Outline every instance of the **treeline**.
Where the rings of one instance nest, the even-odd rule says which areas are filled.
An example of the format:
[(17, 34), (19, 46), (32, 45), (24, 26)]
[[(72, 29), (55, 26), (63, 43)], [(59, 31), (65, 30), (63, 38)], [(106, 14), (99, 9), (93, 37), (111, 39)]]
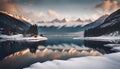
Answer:
[(13, 28), (11, 27), (6, 25), (2, 26), (0, 26), (0, 34), (11, 35), (23, 34), (25, 36), (37, 36), (38, 34), (38, 28), (36, 24), (32, 25), (31, 25), (28, 30), (24, 30), (24, 31), (19, 30), (19, 28), (15, 27), (17, 28)]
[(27, 34), (30, 34), (32, 36), (37, 36), (38, 34), (38, 29), (36, 24), (31, 26), (30, 27)]

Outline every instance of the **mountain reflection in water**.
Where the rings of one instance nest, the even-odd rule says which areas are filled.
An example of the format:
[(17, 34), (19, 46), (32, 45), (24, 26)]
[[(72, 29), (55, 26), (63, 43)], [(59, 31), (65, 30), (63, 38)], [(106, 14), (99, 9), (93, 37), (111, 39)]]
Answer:
[[(111, 51), (111, 48), (109, 47), (105, 47), (104, 44), (108, 44), (109, 42), (86, 41), (80, 40), (74, 40), (70, 37), (71, 38), (63, 37), (57, 37), (59, 36), (55, 37), (54, 39), (50, 38), (49, 39), (48, 41), (36, 42), (32, 43), (31, 41), (31, 43), (27, 42), (11, 41), (4, 41), (0, 42), (0, 69), (9, 69), (7, 68), (14, 69), (23, 69), (21, 68), (26, 67), (36, 62), (42, 62), (53, 60), (55, 59), (66, 60), (70, 58), (76, 57), (93, 56), (98, 56), (103, 55), (109, 53), (115, 52), (116, 51)], [(6, 66), (7, 65), (9, 66)]]

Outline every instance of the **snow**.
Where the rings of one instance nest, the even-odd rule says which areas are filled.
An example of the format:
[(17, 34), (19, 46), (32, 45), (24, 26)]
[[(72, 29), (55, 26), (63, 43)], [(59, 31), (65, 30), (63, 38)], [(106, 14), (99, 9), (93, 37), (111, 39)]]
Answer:
[(19, 38), (24, 36), (21, 34), (17, 34), (19, 35), (8, 35), (10, 36), (6, 35), (0, 35), (0, 38), (6, 38), (4, 39), (15, 38)]
[(7, 35), (0, 35), (0, 38), (2, 38), (1, 41), (3, 40), (7, 40), (18, 41), (24, 41), (33, 42), (40, 41), (49, 40), (45, 37), (37, 36), (38, 37), (31, 36), (33, 37), (23, 37), (23, 35), (22, 34), (18, 34), (16, 35), (9, 35), (11, 36)]
[(29, 66), (31, 67), (23, 68), (24, 69), (120, 69), (120, 61), (119, 56), (120, 58), (120, 51), (119, 53), (115, 53), (102, 56), (95, 56), (97, 57), (93, 56), (85, 57), (74, 58), (67, 60), (58, 60), (48, 61), (43, 63), (37, 62), (31, 65)]
[(101, 26), (100, 28), (105, 28), (105, 27), (114, 25), (117, 21), (115, 18), (113, 21), (112, 19), (112, 21)]
[(119, 35), (119, 31), (115, 31), (109, 34), (110, 35), (107, 34), (106, 36), (118, 36)]
[(120, 40), (120, 37), (118, 35), (117, 37), (115, 36), (116, 37), (112, 36), (113, 37), (107, 36), (109, 37), (105, 36), (102, 36), (98, 37), (76, 37), (72, 39), (79, 40), (77, 39), (82, 40), (86, 40), (99, 41), (109, 41)]
[(120, 44), (107, 44), (103, 46), (111, 47), (112, 49), (110, 50), (119, 51), (120, 51)]
[(108, 34), (105, 34), (102, 36), (106, 37), (104, 36), (111, 37), (120, 37), (119, 35), (119, 31), (115, 31), (113, 32), (112, 32)]
[(120, 47), (120, 44), (107, 44), (103, 46), (112, 47)]

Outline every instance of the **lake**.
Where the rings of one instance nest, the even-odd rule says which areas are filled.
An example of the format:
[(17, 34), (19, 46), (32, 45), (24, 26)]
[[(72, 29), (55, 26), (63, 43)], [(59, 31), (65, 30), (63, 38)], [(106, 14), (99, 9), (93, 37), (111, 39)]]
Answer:
[(64, 60), (65, 60), (76, 57), (93, 56), (97, 56), (112, 53), (117, 51), (111, 50), (113, 48), (109, 47), (103, 45), (110, 44), (111, 42), (104, 41), (106, 42), (101, 41), (97, 41), (83, 40), (76, 40), (72, 38), (77, 37), (79, 36), (73, 35), (45, 35), (48, 39), (47, 41), (37, 42), (30, 42), (14, 41), (0, 41), (0, 69), (21, 69), (29, 66), (34, 63), (39, 62), (51, 61), (55, 59)]

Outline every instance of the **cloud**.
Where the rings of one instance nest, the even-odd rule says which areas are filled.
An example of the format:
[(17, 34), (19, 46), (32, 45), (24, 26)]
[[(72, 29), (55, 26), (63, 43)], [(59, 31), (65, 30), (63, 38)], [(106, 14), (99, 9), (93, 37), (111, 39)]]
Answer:
[(120, 2), (116, 1), (118, 0), (113, 0), (112, 5), (113, 3), (112, 10), (112, 11), (116, 11), (115, 10), (120, 8)]
[(115, 11), (120, 8), (120, 2), (117, 1), (119, 0), (111, 0), (113, 1), (109, 0), (104, 0), (103, 2), (99, 4), (94, 7), (95, 11), (99, 14), (109, 14)]
[(23, 10), (12, 0), (0, 0), (0, 11), (8, 12), (9, 13), (15, 15), (20, 15), (21, 14), (22, 15), (21, 11)]
[(28, 19), (28, 14), (30, 15), (33, 15), (28, 13), (30, 13), (31, 12), (28, 12), (24, 9), (20, 7), (17, 3), (18, 2), (16, 2), (13, 0), (0, 0), (0, 11), (5, 12), (11, 15), (16, 18), (24, 20), (29, 22), (33, 22), (32, 21), (29, 17)]
[(44, 13), (43, 12), (39, 12), (37, 16), (40, 17), (44, 17)]
[(65, 61), (63, 60), (57, 60), (49, 61), (42, 63), (39, 62), (32, 64), (30, 67), (26, 68), (23, 69), (119, 69), (120, 64), (119, 60), (120, 62), (119, 56), (120, 58), (120, 53), (116, 53), (107, 55), (103, 56), (93, 57), (88, 56), (90, 57), (75, 58), (70, 59)]
[(51, 17), (58, 18), (60, 17), (60, 14), (53, 10), (49, 9), (48, 11), (48, 15)]
[[(15, 17), (19, 17), (21, 19), (28, 21), (28, 22), (32, 22), (32, 21), (40, 18), (43, 17), (43, 13), (41, 12), (36, 13), (29, 11), (26, 10), (21, 7), (16, 1), (12, 0), (0, 0), (0, 11), (5, 12), (6, 12), (13, 15)], [(27, 3), (29, 4), (27, 5), (32, 6), (32, 3), (30, 2)]]
[(36, 13), (31, 11), (27, 11), (25, 9), (23, 13), (25, 18), (30, 19), (34, 22), (34, 21), (38, 21), (43, 19), (45, 16), (45, 14), (44, 13), (40, 11), (41, 12), (36, 12)]

